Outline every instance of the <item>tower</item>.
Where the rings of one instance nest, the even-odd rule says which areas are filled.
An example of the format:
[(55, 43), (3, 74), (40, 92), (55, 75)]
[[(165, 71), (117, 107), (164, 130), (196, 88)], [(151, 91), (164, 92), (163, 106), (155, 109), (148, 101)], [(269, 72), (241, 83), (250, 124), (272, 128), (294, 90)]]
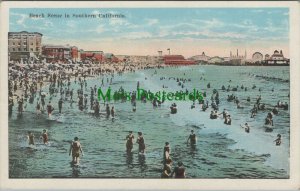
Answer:
[(238, 48), (237, 50), (237, 58), (238, 56)]
[(158, 54), (161, 58), (162, 54), (162, 51), (158, 51)]

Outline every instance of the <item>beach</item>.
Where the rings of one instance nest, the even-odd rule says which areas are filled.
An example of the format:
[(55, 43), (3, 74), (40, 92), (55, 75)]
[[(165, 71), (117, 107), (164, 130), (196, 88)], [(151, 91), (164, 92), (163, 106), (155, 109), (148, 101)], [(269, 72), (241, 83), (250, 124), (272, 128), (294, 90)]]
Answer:
[[(210, 106), (214, 88), (220, 95), (219, 114), (226, 108), (232, 117), (232, 125), (224, 125), (224, 120), (221, 116), (213, 120), (209, 118), (211, 106), (203, 112), (200, 104), (196, 101), (195, 108), (191, 109), (192, 101), (172, 101), (167, 100), (158, 107), (153, 107), (151, 101), (143, 103), (137, 99), (136, 106), (136, 112), (132, 112), (132, 105), (129, 101), (125, 102), (112, 100), (108, 106), (115, 106), (115, 119), (107, 118), (105, 114), (105, 107), (102, 99), (100, 103), (100, 116), (92, 114), (89, 99), (86, 109), (79, 109), (76, 90), (80, 89), (79, 79), (74, 76), (70, 76), (70, 89), (74, 89), (74, 103), (64, 100), (62, 114), (58, 113), (58, 101), (61, 97), (58, 92), (49, 97), (49, 83), (45, 79), (42, 92), (46, 93), (46, 105), (50, 99), (54, 108), (53, 116), (63, 116), (61, 121), (47, 121), (47, 113), (36, 115), (36, 104), (37, 94), (32, 104), (28, 103), (22, 115), (18, 115), (16, 102), (9, 120), (9, 148), (10, 178), (70, 178), (74, 177), (91, 178), (159, 178), (163, 167), (163, 146), (166, 141), (170, 142), (171, 152), (170, 154), (175, 167), (178, 161), (182, 161), (186, 169), (187, 178), (289, 178), (289, 110), (279, 109), (279, 113), (273, 116), (275, 127), (272, 132), (265, 132), (264, 125), (264, 119), (273, 108), (279, 100), (289, 103), (289, 67), (253, 67), (231, 66), (174, 66), (159, 68), (155, 65), (150, 65), (144, 68), (142, 64), (124, 67), (121, 63), (114, 66), (108, 65), (101, 66), (101, 70), (108, 72), (87, 75), (85, 79), (87, 86), (82, 88), (84, 94), (90, 99), (90, 88), (101, 87), (104, 91), (110, 87), (114, 91), (118, 91), (120, 87), (129, 92), (136, 91), (137, 82), (142, 89), (153, 91), (191, 91), (195, 89), (207, 94), (203, 101), (209, 101)], [(69, 163), (71, 158), (67, 155), (72, 139), (78, 136), (85, 154), (81, 159), (80, 168), (73, 168)], [(132, 153), (126, 153), (125, 140), (128, 131), (132, 131), (136, 139), (139, 131), (143, 132), (146, 147), (144, 156), (138, 154), (138, 145), (134, 142)], [(28, 131), (32, 131), (37, 137), (46, 128), (49, 135), (49, 145), (40, 144), (37, 138), (35, 147), (28, 147), (26, 136)], [(266, 105), (266, 109), (257, 112), (256, 118), (251, 118), (251, 109), (260, 95), (261, 102)], [(191, 130), (194, 130), (198, 138), (196, 148), (185, 144)], [(227, 101), (227, 96), (233, 94), (237, 97), (244, 109), (237, 109), (236, 103)], [(283, 142), (279, 147), (274, 144), (277, 134), (281, 134)], [(178, 111), (175, 115), (170, 113), (170, 105), (176, 102)], [(251, 127), (250, 133), (246, 133), (240, 125), (248, 122)], [(229, 91), (222, 89), (223, 84), (226, 88), (230, 86)], [(182, 83), (179, 87), (176, 77)], [(21, 92), (19, 89), (16, 93), (20, 96)], [(247, 97), (251, 97), (251, 101), (246, 101)], [(71, 75), (71, 70), (65, 72)], [(236, 86), (238, 91), (232, 91)], [(19, 156), (25, 156), (22, 161)], [(68, 87), (66, 82), (63, 89)], [(105, 83), (102, 87), (102, 78)]]

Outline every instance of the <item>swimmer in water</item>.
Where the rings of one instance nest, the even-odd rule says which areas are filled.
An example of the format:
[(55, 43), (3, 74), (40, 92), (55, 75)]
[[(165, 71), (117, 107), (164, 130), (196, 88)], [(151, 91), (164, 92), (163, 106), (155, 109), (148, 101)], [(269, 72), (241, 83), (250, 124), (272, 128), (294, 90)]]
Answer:
[(163, 171), (161, 175), (161, 178), (170, 178), (170, 177), (172, 170), (172, 161), (171, 159), (167, 159), (166, 162), (166, 164), (164, 166)]
[(115, 115), (114, 106), (112, 106), (111, 111), (112, 121), (114, 121)]
[(52, 112), (54, 109), (52, 106), (50, 100), (49, 103), (47, 106), (48, 117), (50, 117), (52, 113)]
[(132, 131), (129, 131), (129, 133), (126, 137), (127, 142), (126, 143), (126, 149), (127, 153), (130, 153), (132, 150), (133, 146), (134, 134), (133, 136)]
[(39, 100), (37, 102), (36, 109), (37, 115), (41, 114), (41, 106)]
[(58, 100), (59, 113), (61, 114), (62, 113), (62, 109), (63, 99), (61, 97), (59, 101)]
[(34, 141), (34, 137), (35, 137), (33, 133), (30, 131), (28, 133), (27, 139), (28, 137), (29, 145), (35, 145)]
[(40, 138), (42, 139), (44, 144), (48, 144), (48, 136), (47, 131), (48, 130), (44, 129), (42, 134)]
[(189, 144), (189, 141), (191, 145), (196, 145), (197, 139), (196, 135), (194, 134), (194, 130), (191, 130), (191, 134), (189, 136), (187, 140), (187, 144)]
[(80, 154), (81, 152), (82, 156), (84, 155), (83, 152), (81, 145), (79, 141), (79, 138), (77, 137), (75, 137), (70, 146), (69, 155), (70, 156), (72, 152), (72, 163), (77, 164), (79, 164)]
[(178, 166), (174, 168), (173, 173), (172, 171), (171, 176), (172, 178), (174, 173), (175, 174), (175, 178), (184, 178), (186, 177), (185, 173), (185, 169), (182, 162), (180, 160), (178, 163)]
[(169, 158), (170, 160), (170, 146), (169, 142), (166, 142), (165, 145), (163, 153), (163, 159), (164, 165)]
[(140, 153), (144, 154), (145, 150), (145, 145), (143, 136), (142, 132), (138, 132), (138, 137), (136, 142), (139, 144), (139, 153)]
[(228, 113), (226, 109), (224, 109), (222, 113), (221, 113), (217, 115), (221, 115), (222, 114), (224, 119), (227, 117)]
[(276, 143), (276, 146), (280, 146), (282, 142), (281, 137), (281, 136), (279, 133), (277, 136), (277, 139), (273, 141)]
[(225, 118), (224, 124), (231, 125), (231, 116), (229, 115), (228, 114)]
[(108, 104), (106, 104), (106, 117), (109, 118), (110, 116), (110, 108)]
[(245, 126), (243, 126), (241, 125), (242, 128), (244, 128), (246, 133), (250, 133), (250, 127), (247, 122), (246, 124), (245, 122)]

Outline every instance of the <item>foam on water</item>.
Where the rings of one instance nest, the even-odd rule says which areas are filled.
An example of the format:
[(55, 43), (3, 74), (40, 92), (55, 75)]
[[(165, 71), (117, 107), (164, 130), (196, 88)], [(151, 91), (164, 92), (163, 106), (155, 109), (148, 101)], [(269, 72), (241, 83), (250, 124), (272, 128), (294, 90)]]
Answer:
[[(176, 115), (171, 115), (171, 119), (175, 124), (183, 127), (192, 124), (197, 126), (204, 123), (206, 128), (201, 128), (201, 133), (215, 133), (217, 132), (225, 135), (229, 138), (234, 140), (237, 143), (229, 147), (232, 149), (242, 149), (257, 155), (264, 155), (268, 156), (266, 162), (266, 164), (278, 169), (284, 169), (285, 171), (289, 171), (289, 136), (283, 136), (282, 139), (288, 141), (285, 143), (283, 142), (281, 146), (276, 146), (274, 142), (276, 138), (276, 134), (267, 132), (264, 131), (263, 124), (258, 122), (254, 119), (244, 119), (244, 116), (235, 116), (236, 119), (231, 126), (228, 126), (223, 123), (223, 119), (219, 119), (213, 120), (209, 119), (209, 110), (205, 112), (201, 111), (199, 107), (194, 109), (190, 109), (191, 102), (182, 102), (178, 101), (177, 104), (178, 111)], [(246, 133), (243, 128), (241, 128), (240, 124), (244, 124), (246, 121), (251, 127), (251, 133)], [(182, 67), (178, 70), (185, 71), (189, 69), (186, 67)], [(254, 83), (263, 83), (266, 81), (261, 79)], [(147, 83), (147, 87), (153, 87), (153, 84)], [(167, 105), (172, 103), (172, 101), (166, 101)], [(243, 80), (242, 83), (248, 82), (247, 80)], [(200, 69), (202, 72), (206, 72), (204, 70)], [(175, 87), (172, 89), (176, 89), (176, 84)], [(276, 119), (274, 119), (274, 120), (276, 124)], [(277, 102), (273, 102), (274, 104)]]

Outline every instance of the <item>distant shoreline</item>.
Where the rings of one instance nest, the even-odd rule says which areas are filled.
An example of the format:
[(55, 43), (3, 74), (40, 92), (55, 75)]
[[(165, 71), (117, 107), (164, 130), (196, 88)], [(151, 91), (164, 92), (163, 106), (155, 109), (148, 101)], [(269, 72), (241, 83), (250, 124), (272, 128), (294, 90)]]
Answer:
[(197, 64), (200, 65), (209, 65), (224, 66), (267, 66), (271, 67), (282, 66), (290, 66), (290, 64), (275, 64), (277, 65), (273, 64), (275, 65), (265, 64), (246, 64), (242, 65), (226, 64), (220, 63), (216, 63), (214, 64)]

